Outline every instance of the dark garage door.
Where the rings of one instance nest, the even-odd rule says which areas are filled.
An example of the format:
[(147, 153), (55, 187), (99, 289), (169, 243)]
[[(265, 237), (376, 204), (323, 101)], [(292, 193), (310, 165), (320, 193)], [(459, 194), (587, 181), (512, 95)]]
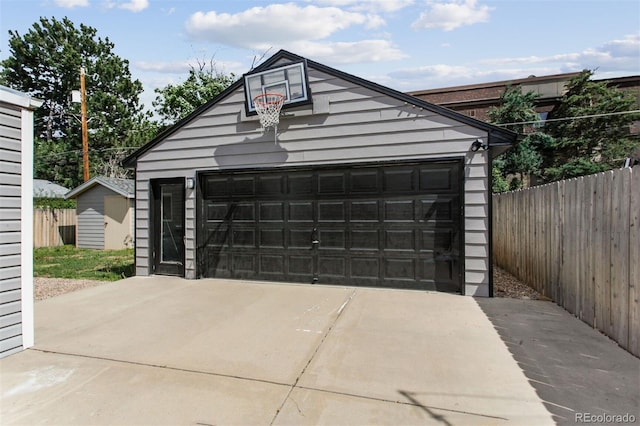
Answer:
[(307, 169), (280, 169), (276, 171), (220, 172), (201, 174), (198, 209), (197, 252), (199, 276), (212, 277), (365, 286), (460, 291), (462, 279), (462, 212), (461, 207), (462, 161), (422, 163), (395, 163), (390, 165), (338, 166)]

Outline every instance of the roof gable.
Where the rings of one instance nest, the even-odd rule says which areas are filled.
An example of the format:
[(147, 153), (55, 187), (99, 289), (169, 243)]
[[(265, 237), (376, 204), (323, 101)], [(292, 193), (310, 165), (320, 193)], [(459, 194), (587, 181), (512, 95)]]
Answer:
[[(259, 72), (270, 68), (276, 65), (281, 65), (287, 61), (306, 61), (308, 68), (312, 68), (325, 73), (401, 101), (482, 130), (486, 131), (489, 135), (489, 145), (494, 146), (510, 146), (516, 141), (517, 135), (510, 131), (473, 118), (454, 111), (431, 103), (405, 93), (395, 90), (305, 58), (285, 50), (280, 50), (250, 72)], [(125, 167), (135, 167), (137, 158), (196, 118), (201, 114), (244, 85), (244, 79), (240, 78), (223, 92), (194, 111), (189, 115), (161, 133), (155, 138), (124, 159), (122, 163)]]
[(126, 198), (131, 199), (135, 198), (135, 181), (131, 179), (112, 178), (100, 176), (97, 176), (87, 181), (70, 191), (65, 196), (66, 199), (75, 198), (99, 184), (100, 185)]
[(33, 179), (33, 196), (37, 198), (64, 198), (65, 194), (69, 193), (69, 189), (62, 186), (54, 183), (47, 180), (37, 179)]

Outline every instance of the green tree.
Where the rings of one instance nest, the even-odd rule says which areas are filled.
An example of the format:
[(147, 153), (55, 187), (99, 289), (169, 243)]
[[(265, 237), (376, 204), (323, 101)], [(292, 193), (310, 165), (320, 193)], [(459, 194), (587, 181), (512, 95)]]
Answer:
[(164, 125), (170, 125), (184, 118), (196, 109), (210, 100), (222, 92), (232, 84), (236, 79), (233, 74), (227, 75), (218, 71), (215, 66), (214, 62), (210, 61), (208, 65), (201, 62), (198, 63), (198, 69), (191, 67), (189, 75), (185, 81), (179, 84), (171, 84), (159, 89), (154, 89), (157, 94), (153, 104)]
[(543, 150), (545, 173), (546, 180), (559, 180), (589, 174), (622, 166), (624, 159), (640, 146), (639, 138), (631, 136), (629, 130), (632, 123), (640, 118), (640, 114), (625, 113), (635, 109), (635, 95), (610, 86), (603, 82), (591, 81), (593, 71), (586, 70), (569, 81), (559, 107), (550, 114), (549, 121), (544, 128), (545, 132), (551, 136), (554, 142)]
[[(542, 158), (540, 152), (540, 145), (550, 142), (538, 134), (530, 132), (510, 150), (500, 156), (494, 163), (493, 177), (494, 181), (494, 192), (500, 192), (507, 189), (518, 189), (524, 185), (528, 186), (531, 176), (539, 174), (542, 163)], [(538, 116), (534, 108), (536, 99), (540, 96), (533, 92), (523, 93), (519, 86), (508, 86), (502, 94), (500, 100), (500, 106), (491, 108), (488, 112), (489, 121), (494, 124), (498, 124), (521, 135), (528, 129), (532, 128), (531, 123), (537, 120)], [(511, 177), (508, 184), (507, 177)]]
[(9, 31), (9, 44), (10, 56), (1, 62), (0, 83), (44, 100), (44, 104), (35, 113), (35, 173), (37, 177), (50, 180), (72, 188), (82, 182), (82, 150), (80, 114), (80, 105), (70, 103), (71, 92), (80, 88), (80, 68), (85, 67), (89, 137), (90, 163), (98, 162), (105, 153), (116, 147), (121, 147), (140, 142), (130, 132), (149, 117), (142, 112), (143, 107), (139, 102), (139, 96), (143, 89), (140, 81), (132, 79), (127, 60), (122, 59), (113, 52), (114, 44), (107, 39), (98, 38), (97, 29), (81, 24), (77, 28), (69, 18), (59, 19), (42, 17), (23, 36), (14, 30)]

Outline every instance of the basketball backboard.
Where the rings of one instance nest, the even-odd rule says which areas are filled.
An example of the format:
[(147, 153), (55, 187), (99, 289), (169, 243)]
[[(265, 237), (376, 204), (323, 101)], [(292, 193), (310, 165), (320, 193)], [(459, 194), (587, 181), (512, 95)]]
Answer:
[(247, 115), (255, 114), (255, 109), (254, 100), (256, 96), (268, 93), (276, 93), (285, 96), (283, 110), (290, 106), (311, 103), (307, 73), (306, 61), (301, 61), (257, 72), (251, 72), (244, 75), (244, 82), (246, 106), (246, 111)]

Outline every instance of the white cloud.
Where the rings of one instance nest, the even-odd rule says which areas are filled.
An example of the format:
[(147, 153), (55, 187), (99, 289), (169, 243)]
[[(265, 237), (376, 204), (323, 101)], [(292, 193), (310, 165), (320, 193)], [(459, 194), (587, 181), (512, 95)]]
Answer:
[(139, 12), (149, 7), (149, 1), (147, 0), (131, 0), (127, 2), (119, 4), (118, 7), (122, 9), (128, 10), (135, 13)]
[(186, 73), (190, 70), (188, 61), (175, 61), (171, 62), (153, 61), (134, 61), (132, 65), (136, 68), (145, 71), (153, 71), (163, 73)]
[(348, 7), (352, 10), (358, 10), (374, 12), (393, 12), (404, 8), (414, 3), (414, 0), (317, 0), (318, 4), (340, 7)]
[(613, 57), (631, 57), (640, 58), (640, 34), (635, 34), (631, 35), (627, 35), (623, 40), (614, 40), (606, 43), (598, 49), (607, 52)]
[(447, 3), (439, 2), (429, 2), (429, 9), (421, 13), (418, 19), (412, 24), (412, 28), (417, 29), (442, 29), (446, 31), (450, 31), (459, 27), (488, 21), (491, 8), (487, 6), (477, 4), (477, 0), (454, 0)]
[(394, 46), (388, 40), (365, 40), (353, 42), (330, 42), (322, 43), (310, 41), (295, 41), (284, 47), (297, 52), (303, 52), (304, 56), (323, 62), (327, 62), (332, 64), (366, 63), (390, 61), (403, 59), (407, 57), (401, 50)]
[(274, 4), (264, 7), (255, 7), (235, 14), (219, 13), (215, 11), (194, 13), (188, 20), (186, 24), (187, 33), (194, 39), (203, 40), (239, 47), (259, 49), (265, 46), (278, 46), (293, 40), (317, 40), (326, 38), (338, 31), (343, 30), (353, 25), (378, 26), (382, 22), (376, 18), (357, 13), (347, 12), (335, 7), (320, 8), (315, 6), (300, 7), (294, 3)]
[(87, 0), (55, 0), (54, 3), (56, 6), (70, 9), (76, 7), (85, 7), (89, 6), (89, 1)]
[[(133, 65), (136, 69), (147, 72), (153, 72), (163, 74), (175, 74), (184, 78), (186, 78), (191, 67), (198, 69), (198, 64), (203, 62), (202, 60), (196, 59), (189, 59), (191, 60), (166, 62), (160, 61), (134, 61)], [(222, 61), (212, 60), (214, 66), (217, 71), (225, 74), (232, 73), (237, 75), (246, 72), (246, 65), (236, 61)], [(209, 64), (207, 61), (205, 69), (208, 69)]]
[(604, 72), (615, 71), (637, 74), (640, 61), (640, 35), (626, 35), (623, 40), (613, 40), (594, 48), (588, 48), (580, 52), (564, 53), (546, 56), (535, 56), (489, 59), (478, 62), (487, 66), (538, 66), (542, 64), (550, 68), (554, 68), (560, 72), (580, 71), (584, 69), (597, 69)]
[(628, 35), (619, 40), (610, 41), (594, 48), (588, 48), (580, 52), (573, 52), (544, 56), (529, 56), (506, 58), (497, 58), (475, 61), (471, 64), (454, 65), (438, 64), (396, 70), (388, 74), (388, 85), (399, 90), (416, 90), (524, 78), (530, 75), (540, 76), (581, 71), (585, 69), (596, 70), (597, 79), (637, 74), (640, 61), (640, 35)]

